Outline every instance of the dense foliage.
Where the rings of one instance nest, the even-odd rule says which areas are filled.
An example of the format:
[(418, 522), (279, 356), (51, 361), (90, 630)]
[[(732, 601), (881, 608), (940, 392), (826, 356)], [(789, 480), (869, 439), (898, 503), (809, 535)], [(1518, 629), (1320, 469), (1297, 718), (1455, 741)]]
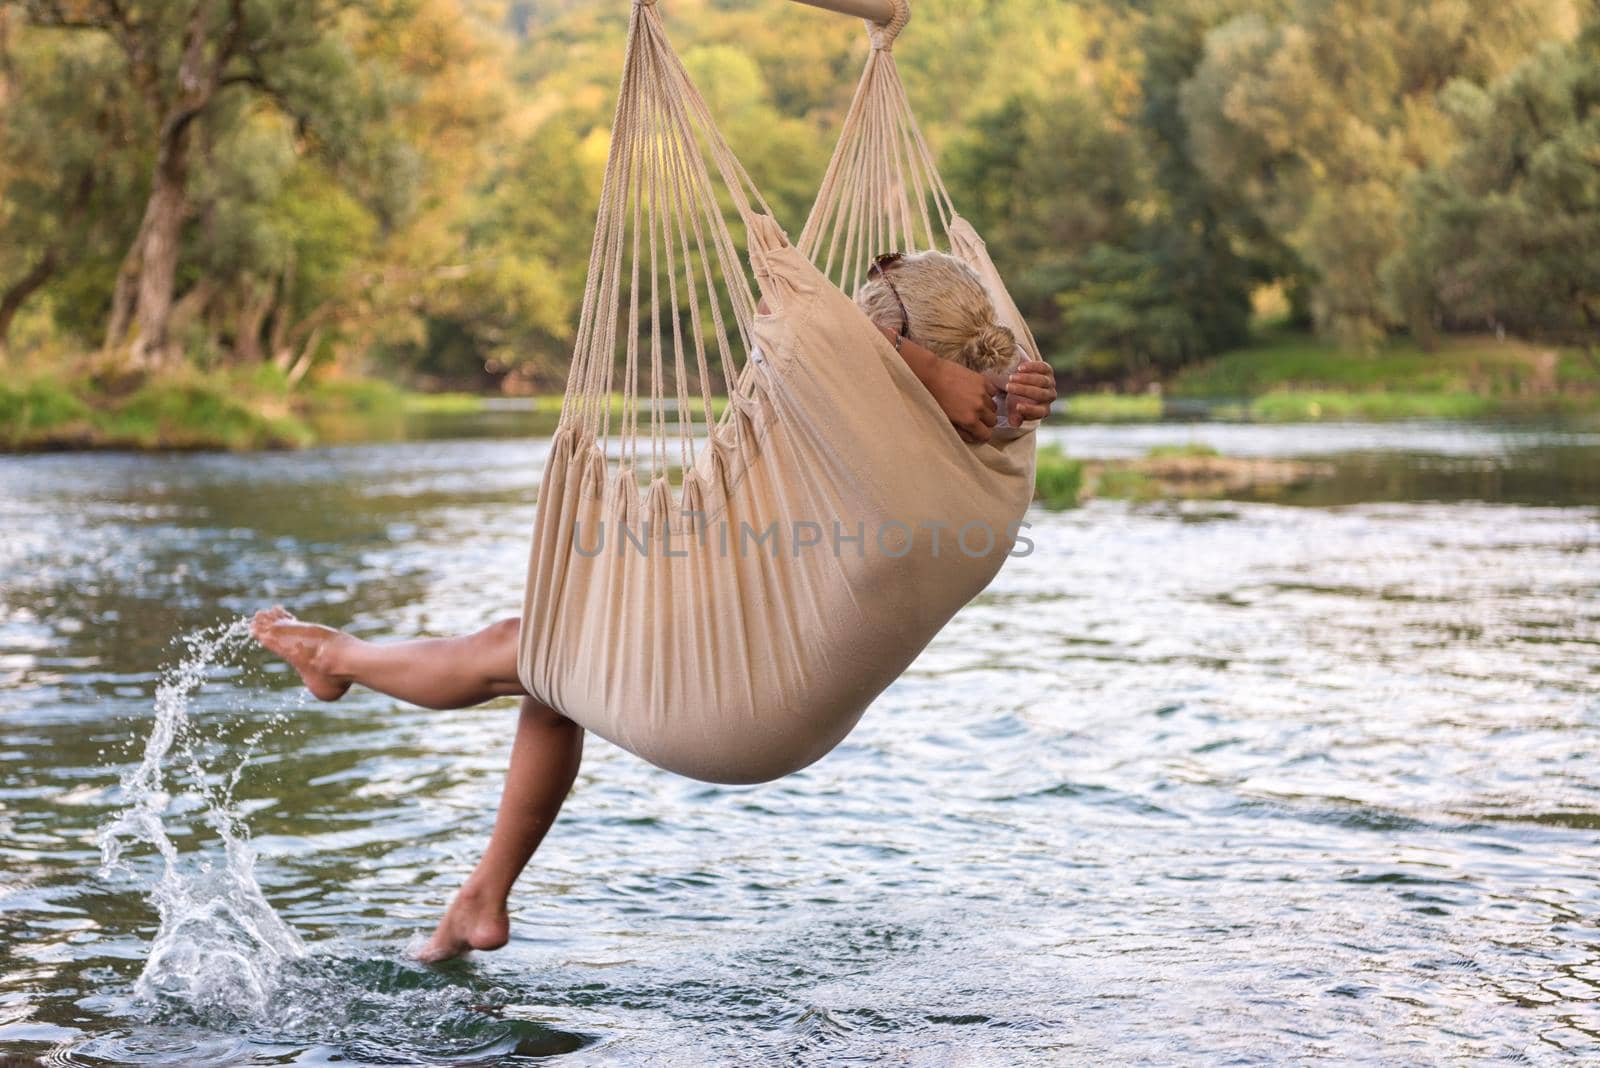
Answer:
[[(272, 366), (293, 385), (315, 368), (337, 364), (419, 382), (534, 388), (559, 379), (576, 322), (628, 11), (626, 0), (0, 0), (0, 355), (34, 364), (133, 370)], [(1146, 0), (1142, 3), (921, 0), (895, 54), (958, 202), (985, 234), (1049, 354), (1078, 377), (1138, 382), (1237, 345), (1268, 294), (1286, 317), (1365, 345), (1405, 330), (1427, 345), (1440, 333), (1487, 329), (1588, 347), (1600, 336), (1600, 14), (1592, 0)], [(826, 160), (866, 45), (858, 23), (774, 0), (664, 0), (667, 23), (728, 137), (786, 224), (797, 231)]]

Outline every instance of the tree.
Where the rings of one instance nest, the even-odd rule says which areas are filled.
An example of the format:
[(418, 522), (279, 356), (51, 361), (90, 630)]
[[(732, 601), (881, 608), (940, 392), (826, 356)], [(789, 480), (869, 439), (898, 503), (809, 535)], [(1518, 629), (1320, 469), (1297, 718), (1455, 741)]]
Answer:
[(98, 272), (131, 237), (131, 227), (124, 223), (143, 168), (109, 146), (138, 138), (141, 116), (115, 85), (116, 58), (107, 42), (29, 40), (14, 23), (13, 12), (0, 6), (0, 235), (0, 357), (5, 353), (16, 316), (26, 304), (48, 286), (81, 271)]
[(1155, 204), (1140, 230), (1135, 251), (1143, 266), (1119, 264), (1116, 256), (1103, 256), (1098, 275), (1114, 283), (1130, 270), (1141, 270), (1147, 278), (1143, 299), (1128, 309), (1144, 326), (1148, 352), (1132, 359), (1168, 369), (1243, 344), (1247, 339), (1254, 286), (1295, 272), (1294, 259), (1259, 218), (1232, 190), (1211, 183), (1197, 164), (1181, 104), (1183, 87), (1203, 58), (1205, 33), (1244, 5), (1243, 0), (1190, 0), (1159, 5), (1146, 19), (1139, 35), (1142, 63), (1137, 130), (1149, 163)]
[(92, 34), (110, 41), (122, 55), (120, 83), (129, 87), (146, 109), (151, 162), (149, 183), (140, 223), (117, 272), (104, 343), (112, 353), (126, 345), (130, 363), (140, 369), (168, 366), (177, 356), (170, 333), (183, 227), (190, 215), (195, 128), (231, 91), (253, 95), (303, 120), (329, 81), (350, 78), (353, 73), (336, 31), (341, 15), (357, 6), (356, 0), (185, 0), (181, 3), (137, 5), (118, 0), (23, 0), (23, 10), (32, 26)]
[(1573, 22), (1571, 0), (1466, 0), (1395, 5), (1384, 0), (1297, 0), (1285, 16), (1244, 13), (1207, 34), (1204, 59), (1183, 91), (1183, 108), (1200, 170), (1217, 187), (1236, 189), (1309, 271), (1313, 312), (1319, 328), (1353, 341), (1370, 342), (1396, 322), (1384, 297), (1380, 272), (1401, 244), (1402, 191), (1409, 175), (1449, 154), (1450, 127), (1438, 111), (1437, 92), (1454, 77), (1480, 82), (1501, 74), (1540, 42)]
[(1593, 18), (1582, 36), (1571, 45), (1549, 44), (1487, 89), (1460, 80), (1449, 85), (1443, 104), (1457, 125), (1462, 143), (1449, 159), (1419, 175), (1410, 188), (1406, 249), (1387, 273), (1396, 304), (1418, 334), (1428, 336), (1440, 327), (1492, 326), (1534, 339), (1581, 346), (1600, 369), (1600, 18)]
[(409, 372), (445, 382), (478, 385), (512, 376), (525, 382), (560, 383), (585, 286), (587, 259), (607, 147), (604, 131), (569, 111), (549, 116), (484, 177), (459, 225), (460, 261), (467, 265), (460, 278), (427, 301), (425, 334), (392, 349), (390, 358)]
[(503, 56), (470, 5), (457, 0), (408, 0), (405, 7), (346, 12), (332, 60), (337, 79), (318, 68), (291, 70), (307, 87), (307, 109), (297, 118), (247, 95), (232, 95), (216, 107), (194, 191), (194, 221), (186, 230), (183, 304), (205, 300), (209, 313), (198, 328), (203, 349), (228, 351), (234, 363), (270, 359), (295, 383), (321, 361), (338, 361), (353, 368), (425, 333), (428, 312), (456, 288), (470, 268), (456, 230), (471, 190), (500, 151), (496, 139), (505, 113)]
[(1125, 248), (1135, 239), (1139, 203), (1149, 191), (1149, 174), (1135, 141), (1092, 95), (1065, 90), (1046, 99), (1016, 96), (979, 118), (952, 153), (944, 172), (956, 201), (993, 248), (1015, 299), (1046, 351), (1064, 352), (1071, 362), (1082, 363), (1102, 347), (1074, 328), (1073, 318), (1086, 310), (1074, 297), (1097, 247)]
[(1191, 0), (1143, 17), (1136, 38), (1137, 52), (1124, 60), (1139, 76), (1131, 96), (1118, 77), (1101, 93), (1055, 87), (1036, 96), (1018, 95), (974, 121), (947, 170), (963, 209), (983, 229), (1040, 341), (1081, 381), (1120, 376), (1135, 381), (1241, 343), (1247, 334), (1251, 288), (1270, 274), (1265, 256), (1283, 253), (1256, 216), (1227, 190), (1209, 183), (1194, 162), (1178, 96), (1201, 58), (1204, 33), (1230, 11), (1203, 0)]
[[(141, 370), (274, 363), (295, 380), (327, 365), (458, 383), (547, 386), (560, 376), (579, 304), (629, 8), (557, 0), (0, 0), (0, 344), (41, 363), (94, 349)], [(1592, 303), (1588, 191), (1593, 159), (1575, 51), (1533, 52), (1577, 35), (1581, 0), (1137, 0), (1124, 5), (1026, 0), (922, 0), (893, 53), (959, 209), (978, 225), (1047, 352), (1078, 378), (1140, 381), (1244, 341), (1254, 289), (1275, 282), (1320, 330), (1369, 341), (1404, 324), (1420, 332), (1495, 324), (1548, 337), (1578, 337)], [(867, 47), (860, 23), (792, 6), (683, 0), (667, 12), (670, 31), (726, 135), (792, 234), (804, 219)]]

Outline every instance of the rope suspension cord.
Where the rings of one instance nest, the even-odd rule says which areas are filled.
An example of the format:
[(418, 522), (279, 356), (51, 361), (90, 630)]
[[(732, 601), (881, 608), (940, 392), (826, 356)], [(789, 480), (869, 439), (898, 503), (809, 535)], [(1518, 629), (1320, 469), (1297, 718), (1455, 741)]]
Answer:
[(867, 24), (872, 49), (846, 115), (844, 128), (797, 246), (839, 289), (852, 294), (864, 279), (871, 257), (889, 251), (906, 252), (950, 246), (949, 229), (957, 213), (914, 116), (892, 54), (893, 43), (910, 19), (908, 0), (886, 0), (893, 13), (887, 20)]
[[(668, 41), (654, 0), (639, 0), (633, 5), (610, 150), (604, 175), (587, 279), (560, 422), (609, 445), (616, 421), (616, 456), (625, 470), (646, 472), (652, 482), (669, 471), (668, 423), (676, 416), (679, 463), (686, 468), (694, 461), (697, 417), (689, 396), (689, 349), (700, 393), (698, 425), (708, 428), (716, 421), (712, 397), (715, 364), (732, 396), (738, 393), (742, 368), (751, 351), (755, 299), (739, 252), (728, 229), (705, 157), (708, 153), (735, 209), (744, 221), (771, 210), (718, 131), (709, 110)], [(641, 462), (641, 408), (648, 438), (648, 462)], [(744, 353), (736, 358), (724, 304)], [(669, 390), (677, 412), (668, 411)]]

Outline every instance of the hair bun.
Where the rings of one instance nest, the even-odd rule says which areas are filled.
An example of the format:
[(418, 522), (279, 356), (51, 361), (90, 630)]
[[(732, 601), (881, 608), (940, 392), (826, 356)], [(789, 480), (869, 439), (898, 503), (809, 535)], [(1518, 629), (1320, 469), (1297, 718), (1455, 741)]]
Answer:
[(973, 370), (981, 372), (996, 371), (1004, 368), (1012, 362), (1016, 353), (1016, 338), (1009, 328), (992, 322), (983, 327), (965, 343), (961, 352), (959, 362)]

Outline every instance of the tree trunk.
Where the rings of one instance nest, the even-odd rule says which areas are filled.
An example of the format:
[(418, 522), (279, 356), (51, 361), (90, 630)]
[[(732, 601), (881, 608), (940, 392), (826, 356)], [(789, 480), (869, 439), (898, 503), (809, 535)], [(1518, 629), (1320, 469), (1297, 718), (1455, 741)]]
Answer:
[(134, 314), (137, 330), (131, 352), (134, 365), (151, 369), (160, 369), (171, 361), (173, 354), (169, 331), (182, 226), (187, 208), (187, 138), (185, 130), (179, 130), (170, 140), (157, 167), (155, 183), (147, 205)]
[(1588, 340), (1581, 341), (1578, 347), (1596, 372), (1600, 374), (1600, 345), (1591, 339), (1600, 336), (1600, 302), (1581, 293), (1574, 295), (1579, 309), (1588, 328)]
[(296, 259), (291, 255), (277, 284), (277, 295), (268, 342), (267, 352), (279, 369), (287, 372), (292, 362), (292, 354), (288, 353), (292, 294), (296, 271)]
[(310, 369), (320, 344), (323, 332), (323, 327), (319, 326), (312, 330), (306, 340), (298, 357), (288, 370), (286, 376), (289, 387), (293, 389)]
[(220, 288), (212, 278), (202, 278), (173, 303), (169, 318), (168, 329), (170, 334), (181, 337), (186, 335), (193, 325), (206, 314), (214, 298), (218, 295)]
[(239, 6), (237, 2), (223, 42), (213, 60), (207, 60), (206, 50), (215, 0), (194, 0), (185, 33), (184, 47), (177, 73), (177, 98), (163, 117), (151, 190), (138, 233), (118, 273), (106, 341), (107, 351), (114, 351), (132, 336), (129, 357), (134, 370), (157, 370), (170, 363), (175, 355), (169, 334), (182, 227), (187, 212), (190, 127), (208, 107), (219, 88), (223, 69), (238, 42)]
[(4, 359), (8, 351), (9, 331), (17, 313), (29, 297), (47, 282), (55, 272), (59, 256), (59, 248), (51, 247), (25, 275), (0, 295), (0, 360)]
[(144, 260), (139, 271), (139, 301), (133, 312), (139, 323), (139, 339), (134, 344), (134, 359), (153, 366), (165, 363), (169, 347), (166, 331), (173, 309), (173, 286), (178, 274), (178, 241), (184, 219), (184, 177), (179, 174), (164, 174), (150, 197), (150, 232), (144, 235)]
[(272, 286), (246, 280), (241, 283), (240, 304), (236, 315), (233, 348), (234, 362), (241, 364), (257, 364), (263, 359), (262, 333), (267, 317), (273, 308), (275, 297)]
[(146, 222), (142, 222), (139, 230), (120, 264), (114, 285), (107, 329), (102, 348), (102, 354), (109, 361), (115, 352), (125, 342), (132, 320), (134, 302), (145, 237)]

